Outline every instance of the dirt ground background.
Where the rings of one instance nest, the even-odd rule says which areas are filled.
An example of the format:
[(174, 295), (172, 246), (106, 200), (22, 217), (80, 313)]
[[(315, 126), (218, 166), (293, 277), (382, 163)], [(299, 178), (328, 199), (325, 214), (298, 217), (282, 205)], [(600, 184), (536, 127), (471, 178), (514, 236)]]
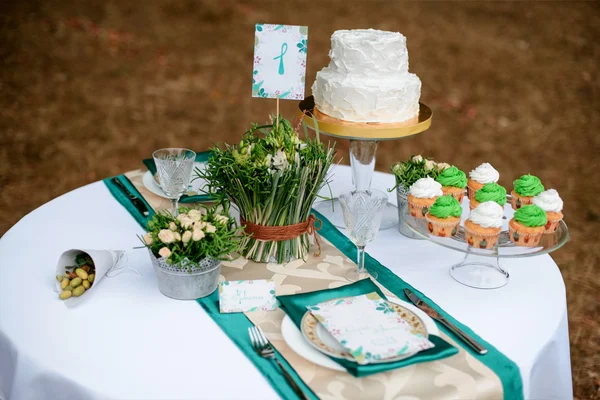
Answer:
[[(393, 162), (420, 153), (454, 164), (467, 171), (487, 160), (501, 172), (501, 184), (510, 188), (512, 180), (527, 172), (540, 176), (547, 188), (556, 188), (562, 195), (572, 239), (564, 248), (552, 254), (566, 279), (575, 398), (600, 398), (600, 246), (597, 242), (600, 225), (599, 183), (600, 119), (600, 2), (545, 2), (515, 3), (347, 1), (337, 2), (132, 1), (64, 1), (56, 2), (30, 1), (5, 1), (0, 7), (0, 234), (6, 231), (24, 215), (53, 198), (88, 183), (142, 166), (140, 161), (162, 146), (183, 146), (203, 151), (217, 141), (238, 142), (240, 133), (253, 121), (263, 122), (274, 109), (274, 101), (250, 98), (254, 24), (258, 22), (309, 25), (307, 94), (317, 71), (328, 63), (329, 37), (335, 29), (370, 28), (399, 31), (408, 37), (411, 70), (423, 80), (422, 100), (434, 110), (433, 127), (424, 134), (380, 145), (376, 168), (386, 171)], [(282, 102), (282, 112), (292, 119), (298, 102)], [(347, 143), (339, 140), (340, 154), (347, 160)]]

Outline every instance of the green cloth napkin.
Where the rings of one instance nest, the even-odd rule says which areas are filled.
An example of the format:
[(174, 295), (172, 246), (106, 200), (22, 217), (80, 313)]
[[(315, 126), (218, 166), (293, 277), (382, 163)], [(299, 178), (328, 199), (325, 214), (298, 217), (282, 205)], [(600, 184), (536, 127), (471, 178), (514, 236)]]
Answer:
[[(204, 194), (200, 195), (196, 195), (190, 196), (186, 195), (182, 195), (179, 200), (179, 203), (191, 203), (209, 201), (213, 199), (213, 196), (209, 194)], [(212, 151), (206, 151), (204, 152), (196, 153), (195, 161), (197, 162), (206, 163), (212, 155)], [(156, 174), (157, 169), (153, 158), (143, 159), (143, 163), (148, 169), (152, 175)]]
[[(301, 321), (304, 315), (308, 311), (306, 307), (337, 298), (355, 296), (376, 292), (383, 298), (386, 298), (378, 287), (369, 279), (365, 279), (354, 283), (334, 289), (329, 289), (293, 295), (285, 295), (277, 297), (281, 304), (280, 306), (293, 321), (299, 329)], [(429, 335), (429, 340), (434, 344), (433, 348), (422, 351), (411, 357), (399, 361), (376, 364), (370, 364), (362, 365), (352, 361), (331, 357), (330, 358), (342, 366), (351, 374), (357, 377), (366, 376), (399, 368), (418, 363), (437, 360), (451, 356), (458, 353), (458, 349), (448, 343), (436, 335)]]

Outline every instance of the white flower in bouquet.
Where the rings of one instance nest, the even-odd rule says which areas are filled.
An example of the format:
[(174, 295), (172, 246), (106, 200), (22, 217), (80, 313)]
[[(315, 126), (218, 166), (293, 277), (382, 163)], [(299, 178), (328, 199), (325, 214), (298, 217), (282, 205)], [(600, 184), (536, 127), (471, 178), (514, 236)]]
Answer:
[(151, 245), (153, 243), (153, 239), (151, 235), (151, 233), (147, 233), (143, 236), (143, 240), (146, 245)]
[(226, 224), (229, 223), (229, 217), (224, 215), (216, 215), (215, 218), (216, 221), (222, 224)]
[(186, 229), (192, 227), (192, 226), (194, 222), (187, 214), (179, 214), (177, 217), (177, 219), (180, 223), (183, 228)]
[(265, 157), (264, 161), (264, 165), (268, 168), (270, 168), (272, 165), (273, 156), (271, 154), (267, 154)]
[(160, 239), (162, 243), (168, 244), (174, 242), (175, 238), (173, 233), (171, 230), (163, 229), (158, 233), (158, 238)]
[(278, 170), (285, 170), (289, 165), (285, 152), (279, 149), (273, 158), (273, 167), (277, 169)]
[(425, 170), (427, 171), (431, 171), (436, 165), (436, 163), (434, 161), (430, 160), (426, 160), (425, 165)]
[(423, 161), (423, 157), (420, 155), (416, 155), (412, 157), (412, 161), (416, 163), (422, 162)]
[(200, 229), (195, 229), (193, 232), (192, 236), (192, 240), (194, 241), (198, 241), (204, 238), (205, 237), (205, 233)]
[(193, 221), (196, 222), (200, 221), (202, 217), (202, 212), (199, 210), (190, 210), (188, 213), (189, 218)]
[(181, 241), (181, 234), (179, 232), (175, 232), (173, 233), (174, 237), (174, 241)]
[(170, 222), (169, 225), (169, 229), (172, 231), (176, 231), (177, 229), (177, 227), (175, 223), (174, 222)]
[(185, 231), (182, 236), (182, 241), (185, 245), (186, 244), (192, 239), (192, 232), (190, 231)]
[(159, 251), (158, 253), (161, 257), (165, 257), (166, 258), (170, 257), (171, 253), (172, 253), (170, 249), (166, 247), (162, 247)]
[(442, 171), (446, 169), (451, 167), (451, 165), (447, 163), (443, 162), (445, 163), (438, 163), (437, 166), (440, 171)]
[(216, 231), (216, 227), (210, 223), (206, 223), (206, 227), (205, 229), (206, 233), (215, 233)]
[(194, 223), (193, 229), (196, 230), (201, 230), (205, 228), (206, 224), (206, 222), (202, 221), (198, 221)]

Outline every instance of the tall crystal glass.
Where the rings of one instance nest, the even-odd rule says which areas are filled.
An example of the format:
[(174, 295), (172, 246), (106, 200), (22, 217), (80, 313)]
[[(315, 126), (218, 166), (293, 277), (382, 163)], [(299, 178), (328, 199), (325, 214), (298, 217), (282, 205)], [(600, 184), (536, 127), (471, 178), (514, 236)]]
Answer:
[[(357, 269), (347, 271), (345, 275), (348, 280), (356, 281), (365, 277), (367, 272), (364, 265), (365, 251), (366, 244), (373, 241), (380, 227), (384, 211), (388, 202), (388, 198), (387, 194), (381, 191), (372, 189), (366, 190), (357, 190), (342, 194), (339, 198), (347, 232), (351, 240), (357, 247)], [(375, 280), (378, 276), (374, 271), (370, 271), (369, 273)]]
[(173, 216), (178, 216), (178, 202), (181, 195), (185, 193), (189, 185), (196, 155), (194, 151), (183, 148), (165, 148), (154, 151), (153, 155), (162, 190), (171, 202), (171, 212)]

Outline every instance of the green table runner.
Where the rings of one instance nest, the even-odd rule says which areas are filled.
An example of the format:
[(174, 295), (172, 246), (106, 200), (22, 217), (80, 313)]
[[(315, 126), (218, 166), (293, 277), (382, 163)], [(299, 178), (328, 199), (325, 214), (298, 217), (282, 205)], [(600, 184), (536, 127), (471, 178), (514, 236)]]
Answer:
[[(400, 299), (408, 301), (403, 292), (403, 288), (409, 288), (432, 306), (437, 311), (453, 323), (482, 343), (488, 348), (488, 354), (480, 355), (473, 351), (443, 326), (438, 324), (440, 331), (444, 334), (454, 339), (457, 344), (461, 346), (473, 357), (481, 362), (498, 376), (502, 382), (503, 394), (504, 399), (523, 399), (523, 392), (521, 376), (517, 365), (467, 327), (453, 318), (419, 291), (415, 289), (367, 254), (365, 261), (368, 270), (372, 270), (378, 273), (378, 282), (383, 282), (388, 290)], [(248, 337), (247, 328), (253, 325), (245, 314), (220, 314), (218, 304), (218, 293), (216, 290), (211, 296), (196, 300), (232, 340), (257, 367), (280, 395), (284, 398), (297, 398), (276, 367), (267, 360), (263, 359), (252, 350)], [(349, 259), (356, 263), (356, 249), (353, 243), (320, 214), (314, 210), (315, 215), (322, 220), (323, 224), (319, 233)], [(109, 179), (103, 180), (111, 193), (131, 214), (141, 226), (145, 227), (147, 220), (131, 205), (129, 201)], [(297, 381), (312, 398), (317, 398), (294, 371)], [(131, 184), (123, 182), (134, 194), (139, 193)], [(290, 367), (284, 357), (279, 359)], [(125, 180), (120, 176), (121, 182)]]

